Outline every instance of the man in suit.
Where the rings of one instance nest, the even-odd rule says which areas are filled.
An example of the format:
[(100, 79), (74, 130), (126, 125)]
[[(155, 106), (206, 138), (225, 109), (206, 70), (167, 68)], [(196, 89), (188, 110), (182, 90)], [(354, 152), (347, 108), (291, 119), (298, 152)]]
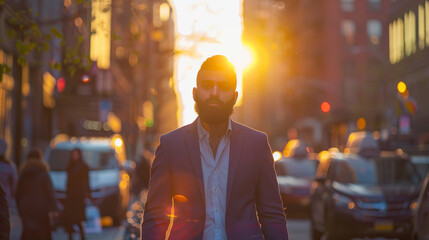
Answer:
[(152, 165), (148, 196), (142, 224), (141, 239), (178, 239), (215, 240), (256, 239), (260, 240), (289, 239), (273, 163), (272, 153), (265, 134), (235, 122), (230, 119), (238, 95), (236, 91), (237, 77), (233, 66), (225, 56), (216, 55), (209, 58), (202, 64), (197, 76), (197, 85), (193, 90), (196, 111), (199, 117), (192, 123), (162, 136)]

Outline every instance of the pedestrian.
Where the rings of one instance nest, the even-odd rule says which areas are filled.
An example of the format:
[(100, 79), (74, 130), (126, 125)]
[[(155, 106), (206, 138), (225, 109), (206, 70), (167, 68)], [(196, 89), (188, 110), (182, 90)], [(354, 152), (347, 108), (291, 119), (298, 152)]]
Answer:
[(90, 194), (89, 181), (89, 169), (83, 159), (81, 150), (76, 148), (70, 152), (70, 159), (67, 168), (67, 185), (63, 219), (64, 219), (65, 227), (68, 233), (70, 240), (72, 239), (73, 230), (75, 225), (77, 225), (79, 229), (82, 240), (86, 239), (83, 226), (83, 222), (86, 220), (85, 211), (85, 200), (91, 198)]
[(139, 183), (139, 184), (141, 188), (140, 190), (145, 190), (148, 188), (150, 173), (150, 161), (153, 154), (150, 150), (149, 144), (144, 144), (146, 145), (142, 152), (140, 161), (137, 164), (136, 171)]
[(0, 184), (0, 240), (8, 240), (10, 236), (10, 223), (9, 210), (6, 192), (4, 190), (1, 183)]
[(13, 196), (14, 198), (17, 182), (18, 177), (17, 175), (17, 171), (14, 163), (8, 160), (5, 156), (5, 155), (7, 148), (7, 144), (5, 140), (4, 139), (0, 139), (0, 182), (3, 186), (9, 206), (12, 207), (14, 206), (13, 201)]
[(58, 207), (49, 173), (49, 167), (42, 159), (41, 151), (33, 150), (28, 153), (26, 160), (20, 170), (16, 193), (16, 199), (18, 211), (22, 221), (23, 229), (21, 239), (24, 240), (30, 239), (35, 240), (51, 240), (51, 228), (49, 214), (52, 213), (58, 213)]
[(288, 239), (288, 233), (277, 181), (272, 154), (265, 134), (230, 120), (238, 95), (236, 90), (237, 80), (234, 68), (225, 56), (216, 55), (207, 59), (201, 66), (197, 76), (196, 86), (193, 90), (195, 109), (199, 116), (193, 123), (161, 136), (151, 169), (151, 176), (147, 201), (142, 224), (142, 239), (162, 239), (169, 237), (176, 239), (222, 239), (264, 239), (269, 240)]

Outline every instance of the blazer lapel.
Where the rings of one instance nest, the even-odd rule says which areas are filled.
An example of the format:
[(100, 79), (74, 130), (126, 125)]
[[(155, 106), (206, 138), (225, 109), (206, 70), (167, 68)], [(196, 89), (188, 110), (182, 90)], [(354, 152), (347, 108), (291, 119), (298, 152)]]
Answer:
[(198, 184), (200, 192), (201, 197), (204, 205), (205, 205), (205, 201), (204, 182), (202, 170), (201, 158), (200, 154), (199, 139), (197, 127), (197, 120), (191, 124), (189, 128), (185, 139), (187, 148), (193, 168)]
[(244, 140), (240, 134), (240, 130), (238, 124), (232, 121), (232, 132), (230, 140), (230, 147), (229, 166), (228, 173), (227, 188), (226, 209), (228, 209), (229, 203), (231, 196), (232, 189), (233, 183), (234, 180), (239, 166), (240, 158), (244, 143), (243, 144)]

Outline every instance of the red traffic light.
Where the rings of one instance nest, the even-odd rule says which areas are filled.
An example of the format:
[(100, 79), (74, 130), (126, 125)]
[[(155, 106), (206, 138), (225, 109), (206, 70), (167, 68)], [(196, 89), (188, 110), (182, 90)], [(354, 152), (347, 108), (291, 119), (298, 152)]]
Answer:
[(61, 77), (57, 80), (57, 90), (60, 94), (61, 93), (65, 90), (65, 79)]
[(329, 112), (331, 107), (329, 103), (325, 101), (325, 103), (324, 101), (321, 105), (321, 108), (322, 112), (326, 113)]

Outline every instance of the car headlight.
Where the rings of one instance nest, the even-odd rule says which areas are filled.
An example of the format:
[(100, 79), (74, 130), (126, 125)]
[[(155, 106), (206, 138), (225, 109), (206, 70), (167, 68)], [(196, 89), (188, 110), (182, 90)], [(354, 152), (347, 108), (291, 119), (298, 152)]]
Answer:
[(337, 207), (343, 208), (347, 209), (352, 210), (355, 208), (355, 204), (352, 199), (349, 198), (343, 195), (342, 195), (335, 193), (333, 196), (334, 202)]
[(411, 201), (409, 206), (411, 211), (415, 211), (417, 209), (418, 205), (418, 200), (415, 200)]

